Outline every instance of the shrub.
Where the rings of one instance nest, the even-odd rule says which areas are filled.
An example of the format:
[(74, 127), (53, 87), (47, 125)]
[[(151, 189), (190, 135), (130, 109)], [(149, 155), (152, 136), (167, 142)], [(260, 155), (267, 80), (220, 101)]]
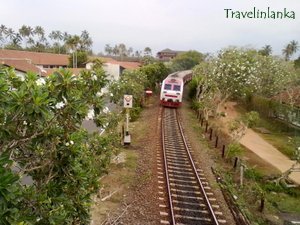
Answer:
[(255, 111), (251, 111), (247, 113), (244, 116), (243, 120), (247, 125), (247, 126), (251, 128), (252, 127), (256, 126), (259, 121), (260, 117), (259, 118), (259, 113)]

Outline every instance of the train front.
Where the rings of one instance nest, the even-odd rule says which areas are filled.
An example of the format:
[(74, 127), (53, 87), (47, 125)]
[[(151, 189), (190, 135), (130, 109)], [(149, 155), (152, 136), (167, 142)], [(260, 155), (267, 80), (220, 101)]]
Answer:
[(181, 105), (182, 101), (183, 84), (183, 80), (178, 78), (166, 78), (163, 82), (162, 84), (160, 97), (160, 101), (161, 105), (167, 106), (170, 107), (178, 107)]

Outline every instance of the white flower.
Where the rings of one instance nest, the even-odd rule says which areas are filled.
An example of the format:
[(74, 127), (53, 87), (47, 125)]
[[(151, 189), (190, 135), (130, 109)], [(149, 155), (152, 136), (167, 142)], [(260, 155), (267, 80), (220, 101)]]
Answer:
[(63, 96), (62, 97), (65, 103), (67, 103), (67, 99)]
[(66, 104), (62, 102), (58, 102), (55, 106), (55, 108), (60, 109), (64, 107), (65, 105)]
[(103, 110), (104, 113), (109, 113), (110, 111), (108, 107), (105, 107)]
[(65, 145), (68, 146), (70, 145), (69, 142), (66, 142)]
[(298, 147), (298, 151), (300, 151), (300, 147)]
[(97, 76), (95, 75), (93, 75), (91, 79), (95, 81), (97, 81)]
[(101, 92), (97, 92), (96, 95), (98, 97), (100, 97), (104, 94)]
[(72, 145), (75, 143), (71, 140), (70, 143)]
[(113, 93), (110, 93), (110, 96), (113, 97)]
[(94, 118), (95, 114), (94, 113), (94, 109), (90, 109), (88, 112), (87, 116), (87, 120), (88, 119), (90, 120)]
[(45, 85), (46, 82), (45, 81), (43, 78), (40, 78), (36, 80), (36, 83), (38, 86)]
[(26, 121), (25, 121), (23, 121), (23, 125), (25, 125), (26, 127), (27, 123)]

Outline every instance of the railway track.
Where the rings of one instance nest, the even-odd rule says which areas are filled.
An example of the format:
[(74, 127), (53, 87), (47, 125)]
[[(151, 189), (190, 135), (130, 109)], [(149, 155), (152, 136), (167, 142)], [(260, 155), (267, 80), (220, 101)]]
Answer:
[(176, 109), (168, 108), (163, 108), (161, 120), (163, 159), (160, 166), (163, 171), (159, 171), (160, 184), (164, 184), (164, 188), (160, 185), (160, 189), (165, 189), (166, 191), (160, 191), (161, 196), (160, 199), (163, 202), (160, 204), (161, 210), (161, 224), (192, 224), (211, 225), (226, 224), (218, 205), (217, 201), (214, 197), (210, 187), (206, 180), (202, 170), (196, 167), (191, 155), (190, 150), (184, 136), (183, 131), (178, 118)]

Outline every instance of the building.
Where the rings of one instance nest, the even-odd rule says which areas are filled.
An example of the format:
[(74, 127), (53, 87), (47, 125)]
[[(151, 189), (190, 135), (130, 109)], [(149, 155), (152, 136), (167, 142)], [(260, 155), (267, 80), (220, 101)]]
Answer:
[(168, 48), (165, 49), (157, 53), (157, 58), (163, 61), (168, 61), (176, 57), (179, 53), (183, 53), (185, 51), (178, 51), (172, 50)]
[[(38, 74), (41, 76), (47, 76), (49, 75), (59, 68), (67, 68), (69, 63), (69, 55), (65, 54), (59, 54), (47, 53), (24, 51), (14, 50), (0, 49), (0, 63), (7, 66), (15, 68), (17, 73), (24, 74), (30, 71)], [(124, 69), (134, 69), (138, 68), (142, 65), (137, 62), (122, 62), (115, 60), (111, 58), (101, 57), (91, 57), (91, 59), (99, 59), (104, 62), (103, 68), (108, 75), (110, 79), (118, 80)], [(75, 74), (77, 74), (84, 68), (68, 68), (70, 70)], [(93, 63), (87, 63), (85, 69), (90, 69), (92, 64)]]

